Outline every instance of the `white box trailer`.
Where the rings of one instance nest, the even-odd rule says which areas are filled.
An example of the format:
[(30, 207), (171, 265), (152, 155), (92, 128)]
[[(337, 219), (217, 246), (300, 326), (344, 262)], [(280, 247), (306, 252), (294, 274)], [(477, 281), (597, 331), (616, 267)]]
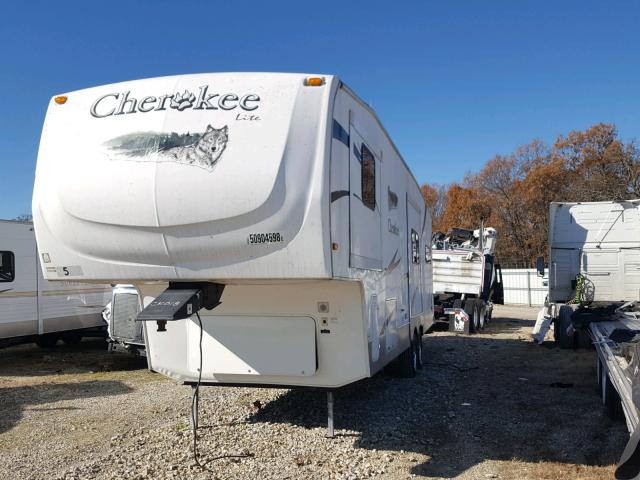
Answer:
[(432, 239), (434, 307), (436, 319), (448, 321), (450, 331), (469, 334), (480, 331), (491, 318), (494, 304), (504, 304), (504, 296), (501, 270), (495, 259), (495, 249), (497, 237), (496, 229), (489, 227), (481, 227), (481, 229), (472, 230), (461, 228), (452, 228), (447, 233), (437, 232)]
[[(95, 334), (95, 328), (104, 329), (105, 325), (101, 313), (108, 300), (111, 289), (109, 285), (83, 284), (69, 281), (55, 282), (46, 281), (43, 277), (32, 223), (0, 220), (0, 344), (7, 344), (30, 341), (34, 341), (42, 346), (53, 346), (60, 338), (67, 343), (76, 343), (87, 333)], [(55, 269), (50, 276), (66, 280), (64, 269)], [(49, 268), (48, 264), (44, 263), (43, 268)]]
[[(621, 458), (615, 478), (637, 478), (640, 474), (640, 432), (638, 425), (640, 398), (639, 336), (640, 328), (640, 200), (577, 203), (559, 202), (550, 204), (549, 240), (548, 301), (539, 314), (533, 334), (535, 340), (542, 343), (550, 325), (554, 324), (554, 340), (563, 348), (594, 345), (598, 354), (597, 367), (597, 378), (602, 401), (608, 414), (615, 417), (624, 415), (631, 438)], [(538, 258), (538, 275), (544, 275), (544, 259)]]
[[(33, 208), (38, 245), (56, 268), (66, 268), (75, 281), (134, 283), (143, 297), (145, 309), (138, 318), (158, 322), (144, 324), (149, 368), (188, 383), (337, 387), (371, 376), (397, 357), (409, 377), (420, 362), (421, 336), (433, 323), (430, 250), (431, 222), (418, 185), (374, 112), (335, 76), (259, 73), (223, 73), (167, 77), (113, 84), (69, 93), (51, 100), (44, 125), (37, 163)], [(56, 280), (56, 274), (44, 270), (45, 277)]]

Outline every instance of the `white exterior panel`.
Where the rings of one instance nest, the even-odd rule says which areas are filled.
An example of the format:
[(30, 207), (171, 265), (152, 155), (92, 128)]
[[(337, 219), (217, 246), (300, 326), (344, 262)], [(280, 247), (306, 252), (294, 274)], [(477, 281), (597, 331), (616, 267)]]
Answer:
[(435, 293), (459, 293), (479, 295), (482, 289), (484, 266), (484, 257), (481, 255), (473, 255), (469, 250), (437, 250), (433, 249), (433, 289)]
[[(323, 87), (304, 87), (304, 76), (289, 74), (202, 74), (144, 80), (98, 87), (69, 93), (63, 106), (51, 101), (43, 130), (36, 172), (33, 209), (39, 246), (51, 256), (52, 266), (83, 266), (72, 270), (76, 279), (213, 279), (294, 277), (325, 278), (331, 276), (329, 252), (328, 213), (322, 199), (327, 193), (328, 182), (325, 158), (329, 101), (334, 83), (330, 76)], [(203, 88), (209, 94), (237, 100), (223, 106), (196, 108)], [(171, 107), (171, 102), (160, 103), (163, 94), (195, 95), (189, 107)], [(141, 111), (145, 99), (156, 99), (153, 110)], [(237, 98), (254, 98), (243, 110)], [(118, 107), (124, 98), (122, 115)], [(55, 276), (45, 271), (48, 280)]]

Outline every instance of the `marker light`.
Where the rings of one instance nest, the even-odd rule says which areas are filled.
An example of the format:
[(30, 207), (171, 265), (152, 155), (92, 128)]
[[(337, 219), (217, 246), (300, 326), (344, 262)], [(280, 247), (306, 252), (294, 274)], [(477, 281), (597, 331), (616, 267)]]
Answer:
[(324, 78), (322, 77), (310, 77), (305, 80), (305, 85), (308, 86), (322, 86), (324, 83)]
[(65, 104), (68, 98), (67, 96), (56, 96), (54, 99), (55, 103), (60, 105)]

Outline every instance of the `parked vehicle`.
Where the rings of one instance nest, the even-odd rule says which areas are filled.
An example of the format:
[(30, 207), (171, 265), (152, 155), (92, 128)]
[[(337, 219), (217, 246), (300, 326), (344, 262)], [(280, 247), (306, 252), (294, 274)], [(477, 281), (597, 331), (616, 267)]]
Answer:
[[(54, 268), (67, 268), (75, 281), (132, 283), (142, 292), (144, 308), (137, 318), (143, 320), (149, 368), (188, 383), (301, 386), (334, 388), (371, 376), (397, 358), (401, 374), (411, 377), (420, 366), (421, 338), (433, 322), (430, 246), (431, 222), (419, 187), (373, 110), (335, 76), (257, 73), (188, 75), (127, 82), (68, 93), (50, 101), (38, 157), (33, 206), (38, 245), (52, 258)], [(47, 279), (56, 275), (45, 269)]]
[(433, 235), (433, 269), (434, 313), (437, 319), (448, 321), (450, 331), (470, 334), (482, 330), (491, 318), (494, 304), (504, 304), (504, 294), (501, 269), (495, 260), (495, 249), (497, 234), (496, 229), (482, 226), (479, 230), (472, 230), (461, 228), (451, 228), (447, 233), (437, 232)]
[[(616, 478), (636, 478), (640, 473), (640, 460), (638, 416), (640, 378), (638, 372), (638, 347), (640, 327), (640, 200), (570, 203), (552, 203), (550, 207), (548, 299), (540, 313), (532, 335), (541, 344), (552, 323), (556, 343), (562, 348), (572, 348), (595, 345), (598, 354), (597, 377), (600, 393), (607, 413), (613, 416), (624, 416), (632, 436), (621, 459)], [(538, 275), (544, 275), (544, 258), (538, 258)]]
[(113, 288), (111, 300), (103, 312), (103, 317), (108, 324), (109, 350), (114, 351), (122, 350), (137, 355), (146, 356), (146, 352), (143, 329), (143, 323), (137, 321), (137, 316), (142, 309), (141, 300), (137, 290), (134, 285), (117, 285)]
[(41, 347), (53, 347), (61, 339), (68, 344), (79, 343), (84, 335), (105, 335), (105, 323), (101, 316), (101, 312), (107, 302), (110, 289), (109, 285), (93, 284), (83, 284), (69, 281), (53, 282), (44, 280), (41, 268), (50, 269), (48, 276), (52, 278), (67, 279), (66, 270), (51, 266), (51, 256), (43, 256), (42, 264), (37, 252), (35, 237), (32, 223), (7, 220), (0, 220), (0, 345), (34, 341)]

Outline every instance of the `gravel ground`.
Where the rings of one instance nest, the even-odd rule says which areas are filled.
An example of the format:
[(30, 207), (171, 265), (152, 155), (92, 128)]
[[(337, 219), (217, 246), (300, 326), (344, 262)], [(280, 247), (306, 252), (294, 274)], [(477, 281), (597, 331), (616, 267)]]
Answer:
[(75, 347), (60, 346), (46, 352), (28, 344), (0, 350), (0, 479), (123, 479), (372, 478), (551, 479), (591, 479), (612, 478), (613, 467), (628, 438), (624, 423), (610, 421), (604, 416), (595, 387), (595, 350), (563, 351), (548, 343), (539, 347), (527, 338), (536, 312), (531, 308), (501, 307), (494, 314), (495, 319), (483, 334), (463, 338), (441, 330), (423, 337), (425, 367), (415, 379), (398, 379), (385, 373), (340, 390), (335, 395), (337, 438), (325, 439), (326, 413), (325, 395), (321, 391), (207, 387), (201, 393), (199, 452), (204, 462), (222, 454), (250, 454), (249, 458), (212, 460), (204, 471), (193, 463), (189, 423), (190, 388), (148, 371), (139, 359), (122, 354), (108, 354), (100, 342), (90, 341)]

